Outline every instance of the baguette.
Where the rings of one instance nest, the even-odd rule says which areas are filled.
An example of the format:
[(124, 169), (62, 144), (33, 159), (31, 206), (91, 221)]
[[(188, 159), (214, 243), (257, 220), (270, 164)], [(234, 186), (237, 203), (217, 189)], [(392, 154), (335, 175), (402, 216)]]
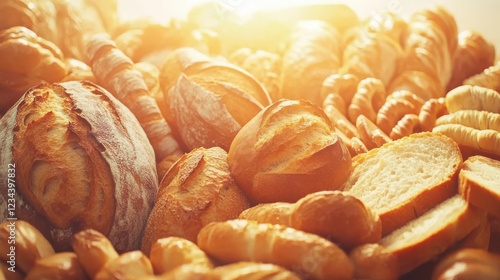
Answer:
[(481, 220), (485, 218), (485, 212), (469, 204), (460, 195), (455, 195), (436, 206), (418, 218), (399, 228), (383, 238), (379, 243), (389, 252), (395, 255), (398, 261), (398, 272), (401, 275), (410, 271), (429, 260), (437, 256), (465, 237), (477, 227), (479, 226)]
[(500, 217), (500, 161), (481, 156), (471, 156), (464, 163), (464, 165), (459, 174), (459, 193), (470, 203), (486, 211), (495, 216)]
[(346, 254), (334, 244), (316, 235), (307, 233), (279, 225), (275, 225), (244, 220), (231, 220), (224, 222), (212, 223), (204, 227), (198, 235), (198, 244), (200, 248), (217, 260), (223, 263), (229, 263), (243, 261), (252, 261), (270, 263), (282, 266), (303, 276), (315, 279), (352, 279), (353, 273), (353, 266)]
[(350, 176), (344, 185), (343, 190), (360, 199), (372, 210), (379, 215), (382, 222), (382, 234), (384, 235), (414, 219), (439, 203), (452, 196), (457, 192), (455, 183), (462, 163), (462, 157), (458, 145), (451, 139), (441, 134), (425, 132), (411, 135), (386, 144), (381, 147), (359, 155), (353, 158), (352, 171)]

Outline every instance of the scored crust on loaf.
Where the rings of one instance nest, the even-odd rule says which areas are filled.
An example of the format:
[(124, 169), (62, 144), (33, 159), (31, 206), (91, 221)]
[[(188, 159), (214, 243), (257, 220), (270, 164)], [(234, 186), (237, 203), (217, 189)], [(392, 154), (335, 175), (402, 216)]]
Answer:
[(500, 217), (500, 161), (499, 161), (482, 156), (472, 156), (465, 161), (462, 169), (459, 174), (459, 193), (468, 201), (475, 206), (485, 210), (494, 215)]
[(412, 221), (383, 238), (379, 243), (389, 252), (397, 257), (399, 269), (399, 273), (403, 274), (410, 271), (420, 265), (443, 252), (458, 241), (463, 239), (468, 234), (477, 227), (485, 215), (485, 212), (478, 209), (468, 203), (459, 195), (455, 195), (441, 203), (418, 218)]
[(455, 183), (458, 171), (462, 164), (462, 157), (458, 146), (452, 139), (437, 133), (426, 132), (411, 135), (396, 141), (390, 142), (379, 148), (357, 156), (353, 158), (352, 173), (342, 189), (362, 200), (367, 206), (380, 216), (384, 235), (412, 220), (419, 216), (432, 207), (450, 197), (456, 193)]

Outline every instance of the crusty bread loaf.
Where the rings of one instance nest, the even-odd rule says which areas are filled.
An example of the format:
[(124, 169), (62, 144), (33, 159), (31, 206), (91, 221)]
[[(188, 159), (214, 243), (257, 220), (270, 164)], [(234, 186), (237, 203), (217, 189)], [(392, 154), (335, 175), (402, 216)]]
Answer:
[[(132, 113), (108, 92), (92, 83), (75, 81), (57, 84), (42, 84), (29, 90), (23, 97), (0, 121), (0, 145), (2, 152), (0, 159), (1, 165), (15, 164), (16, 184), (16, 212), (17, 218), (26, 220), (42, 232), (57, 251), (70, 249), (71, 236), (85, 228), (92, 228), (101, 232), (109, 238), (118, 251), (129, 250), (139, 247), (141, 235), (157, 191), (158, 183), (153, 149), (148, 143), (147, 137)], [(7, 184), (2, 184), (0, 202), (3, 220), (7, 217)], [(7, 182), (7, 167), (0, 170), (1, 181)]]
[(416, 219), (411, 221), (402, 227), (397, 229), (390, 234), (384, 237), (379, 243), (387, 250), (396, 256), (398, 264), (398, 271), (400, 275), (408, 272), (443, 252), (448, 248), (463, 238), (479, 225), (480, 221), (485, 218), (485, 212), (470, 205), (460, 195), (456, 195), (441, 203)]
[(280, 202), (264, 204), (260, 204), (244, 211), (239, 216), (240, 219), (246, 219), (264, 223), (279, 224), (297, 229), (306, 232), (316, 234), (330, 240), (343, 248), (348, 249), (361, 244), (378, 242), (381, 237), (381, 223), (379, 217), (369, 209), (358, 199), (347, 193), (339, 191), (321, 191), (306, 195), (295, 203), (288, 203)]
[(414, 219), (439, 203), (452, 196), (456, 193), (456, 179), (462, 163), (462, 158), (458, 146), (451, 138), (435, 133), (427, 132), (412, 135), (386, 144), (379, 148), (371, 150), (367, 153), (358, 155), (353, 158), (352, 173), (344, 185), (343, 190), (360, 199), (382, 219), (382, 231), (384, 235)]
[(485, 210), (491, 214), (500, 217), (500, 161), (481, 156), (472, 156), (465, 161), (463, 167), (460, 171), (459, 176), (459, 193), (469, 202), (477, 207)]
[(167, 273), (176, 268), (187, 264), (200, 266), (204, 266), (211, 269), (213, 266), (212, 262), (202, 250), (195, 244), (187, 239), (176, 237), (167, 237), (159, 239), (151, 245), (150, 258), (155, 274), (162, 274)]
[(231, 220), (224, 222), (212, 223), (204, 227), (198, 235), (198, 246), (210, 256), (223, 263), (229, 263), (243, 261), (253, 261), (271, 263), (282, 266), (295, 272), (305, 278), (310, 277), (314, 279), (351, 279), (353, 275), (353, 266), (346, 254), (334, 244), (316, 235), (307, 233), (279, 225), (275, 225), (244, 220)]
[(300, 279), (297, 275), (292, 272), (277, 265), (272, 264), (268, 263), (246, 262), (236, 262), (238, 263), (229, 264), (217, 267), (210, 273), (216, 278), (222, 280), (236, 280), (255, 279), (278, 280), (298, 280)]
[[(54, 250), (46, 238), (35, 228), (30, 224), (21, 220), (15, 221), (5, 221), (0, 224), (0, 258), (4, 263), (15, 264), (17, 270), (26, 273), (32, 268), (37, 260), (43, 258), (50, 256), (54, 254)], [(12, 263), (9, 263), (12, 253), (14, 253), (14, 259)], [(14, 252), (11, 252), (11, 245), (15, 248)]]
[(294, 202), (309, 193), (324, 190), (331, 190), (338, 189), (346, 181), (351, 163), (351, 157), (345, 145), (335, 132), (333, 125), (321, 108), (305, 100), (298, 101), (282, 99), (269, 106), (260, 112), (238, 132), (231, 145), (228, 155), (228, 160), (231, 172), (239, 186), (253, 203), (264, 203), (281, 201), (286, 202)]
[(78, 259), (86, 273), (92, 278), (94, 278), (98, 271), (108, 262), (115, 259), (119, 256), (112, 244), (102, 233), (91, 229), (86, 229), (74, 235), (72, 239), (72, 247), (78, 258)]
[(59, 253), (37, 260), (35, 264), (27, 274), (25, 280), (44, 280), (65, 279), (84, 280), (88, 279), (86, 274), (80, 263), (76, 254), (72, 252), (62, 252), (64, 253)]
[(142, 248), (143, 252), (149, 254), (153, 243), (160, 238), (172, 236), (181, 237), (195, 243), (199, 231), (203, 226), (211, 222), (228, 220), (236, 218), (244, 210), (249, 207), (248, 201), (236, 184), (230, 173), (227, 161), (227, 153), (221, 148), (215, 147), (210, 149), (200, 148), (196, 149), (182, 156), (170, 169), (161, 182), (156, 201), (147, 223), (143, 237)]

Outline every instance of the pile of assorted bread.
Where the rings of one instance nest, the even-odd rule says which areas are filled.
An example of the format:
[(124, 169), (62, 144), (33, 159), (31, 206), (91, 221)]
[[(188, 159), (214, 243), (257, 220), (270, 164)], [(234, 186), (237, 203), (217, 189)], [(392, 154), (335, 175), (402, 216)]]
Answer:
[[(209, 4), (195, 7), (186, 20), (173, 20), (167, 25), (146, 21), (118, 22), (116, 2), (95, 0), (1, 0), (0, 7), (0, 201), (2, 222), (0, 230), (0, 279), (441, 279), (500, 279), (500, 61), (496, 62), (494, 46), (477, 31), (459, 30), (452, 14), (442, 7), (430, 7), (404, 17), (386, 10), (361, 19), (347, 5), (321, 4), (258, 12), (244, 21)], [(10, 252), (15, 251), (14, 273), (9, 267)]]

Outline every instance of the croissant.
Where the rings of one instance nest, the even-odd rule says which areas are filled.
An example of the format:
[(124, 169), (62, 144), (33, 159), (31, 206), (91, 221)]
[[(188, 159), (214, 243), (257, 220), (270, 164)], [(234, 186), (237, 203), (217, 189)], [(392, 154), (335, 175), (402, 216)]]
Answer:
[(496, 91), (491, 89), (478, 86), (464, 85), (451, 90), (446, 96), (445, 102), (446, 104), (447, 110), (451, 113), (461, 110), (483, 110), (495, 113), (500, 113), (500, 93)]
[(465, 85), (479, 86), (481, 87), (488, 88), (493, 90), (500, 91), (500, 64), (499, 62), (485, 69), (480, 73), (466, 79), (463, 83)]
[(445, 104), (445, 99), (446, 98), (442, 97), (437, 99), (436, 98), (432, 98), (428, 100), (424, 103), (420, 109), (419, 116), (420, 127), (422, 131), (431, 131), (435, 125), (436, 119), (441, 116), (448, 114), (448, 111)]
[(362, 114), (370, 120), (374, 122), (376, 121), (377, 115), (378, 110), (384, 105), (386, 97), (385, 87), (382, 81), (378, 79), (372, 78), (367, 78), (360, 81), (358, 85), (357, 90), (348, 108), (348, 114), (349, 118), (352, 123), (356, 123), (357, 118)]
[(106, 88), (119, 100), (132, 111), (139, 121), (145, 132), (155, 152), (157, 162), (170, 155), (174, 154), (181, 153), (179, 145), (172, 135), (170, 126), (163, 117), (156, 101), (150, 94), (147, 86), (139, 72), (133, 68), (133, 62), (120, 51), (116, 47), (114, 43), (104, 34), (92, 36), (87, 45), (87, 53), (90, 59), (90, 63), (93, 72), (97, 80), (102, 86)]

